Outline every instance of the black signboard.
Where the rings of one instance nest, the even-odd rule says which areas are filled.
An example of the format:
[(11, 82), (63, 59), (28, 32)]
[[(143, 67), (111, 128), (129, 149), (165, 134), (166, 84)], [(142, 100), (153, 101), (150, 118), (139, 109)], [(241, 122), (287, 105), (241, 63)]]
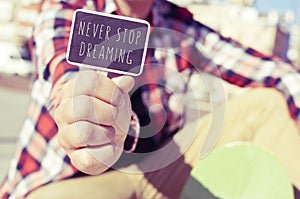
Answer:
[(142, 73), (144, 63), (145, 59), (150, 27), (149, 23), (144, 20), (121, 16), (85, 10), (80, 9), (75, 11), (72, 24), (67, 55), (67, 61), (76, 65), (103, 71), (136, 76)]

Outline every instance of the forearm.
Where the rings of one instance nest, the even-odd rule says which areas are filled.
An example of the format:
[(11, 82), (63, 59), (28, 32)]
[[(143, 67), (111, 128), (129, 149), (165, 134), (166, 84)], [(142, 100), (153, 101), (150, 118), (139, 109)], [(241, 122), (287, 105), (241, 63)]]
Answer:
[(286, 100), (287, 104), (291, 117), (300, 123), (300, 89), (299, 85), (300, 81), (300, 74), (296, 71), (292, 65), (285, 63), (280, 60), (276, 60), (272, 58), (262, 58), (254, 56), (250, 54), (245, 54), (238, 57), (235, 64), (231, 67), (228, 65), (220, 65), (220, 71), (222, 71), (221, 75), (223, 79), (231, 83), (244, 87), (267, 87), (274, 88), (278, 90), (282, 93)]
[(44, 94), (45, 96), (49, 96), (49, 102), (46, 106), (50, 111), (55, 105), (58, 91), (60, 90), (59, 86), (69, 79), (69, 73), (78, 71), (78, 67), (69, 64), (66, 60), (66, 54), (72, 17), (75, 7), (65, 5), (61, 3), (54, 3), (50, 1), (46, 1), (36, 23), (35, 23), (33, 35), (33, 60), (37, 70), (38, 80), (45, 85), (47, 84), (47, 88)]
[(300, 74), (295, 69), (293, 65), (283, 62), (280, 58), (265, 55), (253, 49), (245, 47), (238, 43), (230, 39), (224, 38), (216, 32), (202, 26), (201, 31), (201, 38), (199, 39), (210, 61), (209, 64), (203, 65), (202, 67), (205, 71), (209, 71), (209, 68), (215, 68), (219, 69), (214, 74), (231, 83), (243, 87), (269, 87), (277, 89), (283, 94), (286, 99), (290, 114), (299, 124), (300, 122)]

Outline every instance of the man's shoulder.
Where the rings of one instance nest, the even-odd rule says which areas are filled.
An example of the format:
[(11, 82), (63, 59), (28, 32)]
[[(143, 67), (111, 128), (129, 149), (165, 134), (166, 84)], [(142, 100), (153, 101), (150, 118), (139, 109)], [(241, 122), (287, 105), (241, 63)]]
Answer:
[(169, 1), (165, 0), (160, 0), (155, 2), (159, 4), (157, 7), (161, 13), (162, 14), (167, 18), (176, 20), (177, 21), (181, 21), (185, 23), (190, 23), (194, 21), (193, 16), (193, 15), (188, 9), (177, 5)]

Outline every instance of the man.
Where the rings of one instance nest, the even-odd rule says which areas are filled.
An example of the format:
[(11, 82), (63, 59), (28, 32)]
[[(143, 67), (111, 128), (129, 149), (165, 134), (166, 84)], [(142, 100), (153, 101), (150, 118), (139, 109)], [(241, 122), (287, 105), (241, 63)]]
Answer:
[[(211, 116), (200, 119), (194, 143), (184, 152), (179, 144), (191, 135), (176, 132), (183, 132), (184, 111), (176, 111), (169, 103), (175, 95), (184, 95), (187, 91), (187, 82), (194, 73), (207, 72), (239, 86), (256, 86), (273, 87), (282, 92), (256, 90), (229, 104), (222, 135), (217, 145), (238, 141), (250, 141), (267, 148), (276, 155), (285, 165), (295, 186), (300, 188), (299, 160), (300, 142), (296, 124), (290, 118), (300, 121), (299, 109), (300, 99), (299, 75), (290, 64), (285, 63), (278, 59), (264, 56), (254, 50), (243, 47), (233, 41), (224, 38), (207, 27), (193, 20), (192, 16), (186, 9), (180, 8), (166, 1), (153, 0), (75, 1), (62, 0), (45, 2), (39, 19), (36, 24), (34, 32), (34, 62), (37, 67), (38, 75), (32, 87), (32, 100), (29, 106), (29, 113), (21, 133), (16, 153), (6, 180), (1, 187), (1, 198), (23, 198), (33, 190), (45, 184), (73, 177), (71, 181), (61, 181), (38, 189), (29, 196), (33, 198), (47, 198), (86, 197), (90, 194), (95, 197), (114, 198), (177, 198), (191, 169), (199, 160), (199, 155), (204, 139), (208, 132)], [(94, 71), (87, 71), (66, 63), (66, 51), (73, 11), (79, 8), (83, 8), (146, 19), (152, 26), (160, 29), (151, 33), (145, 67), (143, 74), (135, 80), (148, 83), (136, 89), (130, 98), (129, 91), (133, 88), (134, 80), (130, 77), (104, 77)], [(129, 152), (149, 153), (157, 150), (171, 142), (172, 154), (185, 154), (175, 158), (168, 164), (161, 163), (170, 156), (169, 151), (147, 156), (140, 163), (123, 166), (127, 172), (113, 171), (102, 173), (118, 162), (123, 149)], [(176, 74), (180, 74), (182, 82), (178, 82), (178, 87), (170, 88), (165, 86)], [(178, 35), (165, 34), (161, 29), (184, 33), (187, 37), (178, 40)], [(74, 178), (82, 172), (98, 176), (82, 178)], [(286, 97), (289, 114), (283, 101)], [(273, 126), (278, 123), (282, 126), (282, 130)], [(151, 132), (147, 131), (143, 126), (150, 127)], [(139, 170), (140, 174), (130, 174)], [(200, 51), (202, 47), (207, 54)], [(162, 49), (168, 49), (165, 54)], [(265, 94), (271, 97), (261, 97)], [(228, 134), (231, 130), (236, 133)], [(275, 114), (273, 110), (280, 111)]]

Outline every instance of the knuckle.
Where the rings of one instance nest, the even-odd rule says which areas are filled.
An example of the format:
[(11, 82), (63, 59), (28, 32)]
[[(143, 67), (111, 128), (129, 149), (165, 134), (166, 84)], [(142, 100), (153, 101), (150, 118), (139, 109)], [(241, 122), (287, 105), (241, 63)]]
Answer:
[(108, 104), (103, 103), (99, 103), (96, 108), (97, 112), (96, 113), (96, 117), (97, 123), (110, 126), (114, 124), (115, 118), (116, 118), (117, 110), (116, 108)]
[(113, 87), (111, 93), (111, 100), (112, 104), (116, 105), (117, 106), (121, 106), (123, 104), (124, 100), (124, 95), (120, 90), (119, 88), (115, 87)]
[(97, 72), (96, 72), (92, 70), (86, 70), (81, 72), (80, 72), (79, 76), (80, 74), (80, 76), (85, 78), (88, 79), (95, 79), (96, 78), (97, 80), (98, 76)]
[(98, 163), (97, 162), (86, 150), (85, 152), (80, 155), (79, 158), (78, 163), (77, 161), (77, 166), (78, 166), (80, 170), (84, 171), (88, 171), (95, 170)]
[(99, 73), (98, 75), (95, 71), (89, 70), (85, 71), (83, 71), (79, 77), (80, 82), (81, 81), (80, 83), (87, 83), (87, 85), (92, 85), (96, 83), (99, 79)]
[(89, 95), (93, 95), (95, 91), (95, 84), (98, 80), (98, 74), (94, 71), (89, 70), (85, 71), (79, 72), (74, 80), (74, 95), (80, 95), (84, 94)]
[(86, 146), (97, 146), (113, 142), (115, 138), (115, 135), (113, 127), (105, 127), (101, 126), (95, 127), (94, 125), (90, 125), (90, 127), (88, 131), (82, 132), (80, 133), (81, 139), (81, 140), (85, 145)]
[(61, 136), (58, 136), (57, 139), (59, 144), (62, 148), (66, 149), (66, 144), (64, 140)]
[(66, 141), (64, 135), (63, 131), (59, 130), (57, 134), (57, 140), (60, 146), (61, 146), (66, 149), (67, 147), (68, 149), (67, 145), (68, 146)]
[(53, 118), (56, 124), (59, 125), (60, 122), (62, 118), (61, 117), (60, 112), (59, 108), (60, 109), (59, 105), (54, 111)]
[(90, 118), (92, 110), (93, 104), (92, 100), (89, 99), (89, 97), (83, 96), (77, 96), (73, 98), (74, 102), (73, 108), (73, 112), (74, 120), (86, 119)]
[(93, 129), (92, 125), (85, 121), (79, 121), (81, 122), (77, 122), (76, 125), (77, 132), (80, 139), (84, 144), (89, 142), (89, 140), (93, 139)]
[(110, 123), (110, 125), (114, 124), (116, 120), (118, 110), (114, 107), (110, 106), (110, 110), (109, 108), (110, 114), (108, 116), (108, 120)]
[(57, 125), (57, 126), (61, 126), (59, 125), (63, 122), (64, 118), (62, 114), (62, 106), (60, 105), (55, 109), (54, 113), (53, 118), (55, 122)]
[(66, 96), (69, 92), (71, 86), (71, 82), (73, 81), (70, 80), (68, 81), (64, 84), (61, 86), (60, 95), (62, 96)]
[(54, 116), (53, 118), (56, 123), (56, 124), (60, 125), (67, 122), (68, 115), (69, 111), (69, 108), (71, 104), (69, 103), (73, 103), (67, 98), (62, 98), (61, 102), (56, 108), (54, 111)]
[(109, 110), (110, 112), (107, 117), (107, 118), (109, 125), (112, 125), (116, 123), (118, 113), (118, 109), (114, 107), (111, 106)]

